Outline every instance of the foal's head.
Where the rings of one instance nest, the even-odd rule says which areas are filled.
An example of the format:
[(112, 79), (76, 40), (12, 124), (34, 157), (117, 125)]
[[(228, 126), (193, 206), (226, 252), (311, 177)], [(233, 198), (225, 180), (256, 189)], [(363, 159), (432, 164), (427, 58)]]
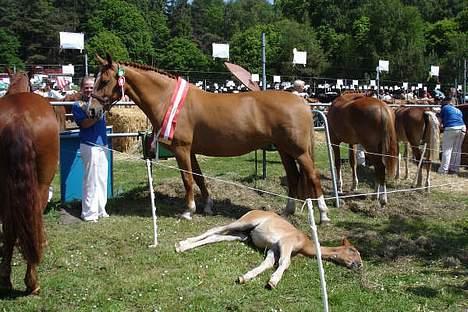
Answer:
[(348, 268), (353, 269), (362, 268), (362, 260), (359, 252), (345, 237), (342, 242), (342, 246), (338, 247), (338, 251), (337, 255), (333, 258), (331, 260), (336, 263), (342, 265), (346, 266)]

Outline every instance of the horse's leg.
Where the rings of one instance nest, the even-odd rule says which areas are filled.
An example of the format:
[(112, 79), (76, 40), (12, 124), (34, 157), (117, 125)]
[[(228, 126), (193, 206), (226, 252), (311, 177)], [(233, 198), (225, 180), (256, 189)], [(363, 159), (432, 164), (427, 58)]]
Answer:
[(12, 289), (11, 276), (11, 263), (13, 252), (14, 246), (17, 238), (13, 228), (9, 225), (4, 223), (2, 224), (3, 232), (3, 241), (2, 260), (0, 264), (0, 288), (5, 289)]
[(325, 202), (321, 185), (319, 178), (312, 159), (308, 153), (303, 153), (305, 154), (300, 155), (297, 160), (301, 169), (301, 174), (304, 174), (307, 182), (307, 187), (312, 187), (314, 195), (317, 200), (317, 204), (320, 212), (320, 224), (331, 222), (328, 216), (327, 217), (328, 208)]
[(40, 288), (39, 283), (38, 285), (37, 268), (38, 264), (28, 263), (27, 265), (27, 269), (24, 281), (27, 287), (27, 292), (31, 294), (35, 295), (39, 294)]
[(339, 142), (332, 142), (332, 147), (333, 151), (334, 159), (336, 174), (338, 181), (337, 180), (338, 191), (339, 193), (343, 193), (343, 184), (342, 180), (341, 163), (340, 149)]
[(279, 242), (279, 256), (278, 267), (271, 277), (267, 285), (270, 288), (275, 288), (281, 279), (285, 270), (289, 267), (291, 260), (291, 255), (293, 248), (293, 243), (288, 239), (284, 239)]
[(200, 240), (193, 241), (187, 240), (182, 241), (176, 244), (176, 252), (182, 252), (201, 246), (218, 242), (227, 241), (244, 241), (249, 237), (242, 233), (234, 233), (230, 235), (224, 234), (214, 234), (204, 238)]
[(358, 186), (357, 168), (356, 149), (356, 145), (349, 144), (349, 157), (350, 165), (352, 169), (353, 180), (352, 185), (352, 191), (356, 191)]
[(212, 208), (213, 206), (213, 202), (209, 195), (209, 193), (206, 186), (205, 180), (203, 176), (198, 162), (195, 154), (191, 153), (191, 163), (193, 170), (194, 174), (193, 177), (196, 183), (200, 190), (202, 197), (202, 199), (205, 205), (204, 208), (204, 212), (209, 215), (213, 214)]
[(397, 149), (398, 159), (397, 170), (396, 174), (395, 179), (398, 180), (400, 179), (401, 171), (401, 156), (400, 145), (398, 141), (397, 143)]
[(291, 198), (296, 198), (298, 189), (299, 174), (296, 163), (293, 157), (278, 149), (284, 168), (285, 168), (286, 176), (288, 184), (288, 199), (286, 207), (284, 211), (284, 215), (289, 215), (294, 214), (295, 210), (295, 200)]
[(385, 206), (388, 202), (387, 197), (385, 179), (385, 166), (382, 161), (382, 156), (372, 155), (372, 163), (374, 164), (376, 181), (376, 185), (377, 199), (380, 202), (381, 206)]
[[(404, 146), (405, 146), (404, 152), (405, 168), (405, 174), (404, 178), (405, 180), (408, 179), (409, 173), (409, 150), (410, 144), (409, 142), (405, 142)], [(413, 153), (414, 155), (414, 152)]]
[(190, 147), (180, 147), (175, 149), (174, 153), (179, 167), (181, 170), (181, 175), (184, 185), (186, 193), (185, 195), (186, 207), (186, 211), (180, 216), (183, 218), (188, 220), (192, 220), (192, 216), (196, 211), (196, 204), (194, 199), (193, 184), (193, 180), (191, 164), (190, 155)]
[(265, 258), (260, 265), (249, 271), (243, 275), (239, 277), (238, 276), (237, 282), (241, 284), (242, 284), (250, 280), (251, 280), (263, 272), (268, 269), (273, 268), (273, 267), (275, 263), (275, 253), (273, 249), (274, 248), (272, 248), (267, 251), (267, 254)]

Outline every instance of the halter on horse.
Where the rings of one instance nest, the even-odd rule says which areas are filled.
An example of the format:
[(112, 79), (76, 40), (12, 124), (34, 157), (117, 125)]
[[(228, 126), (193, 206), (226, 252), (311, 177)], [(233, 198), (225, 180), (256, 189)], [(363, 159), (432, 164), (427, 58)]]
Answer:
[(59, 152), (59, 131), (54, 112), (46, 99), (33, 93), (20, 93), (3, 96), (0, 100), (0, 182), (0, 197), (2, 201), (0, 208), (0, 220), (2, 224), (3, 236), (2, 262), (0, 264), (0, 288), (11, 289), (11, 263), (14, 246), (18, 242), (21, 251), (27, 263), (27, 271), (24, 279), (28, 293), (37, 294), (39, 290), (37, 271), (37, 267), (41, 260), (43, 249), (46, 243), (43, 231), (43, 213), (48, 201), (48, 190), (57, 169)]
[(397, 146), (394, 119), (394, 114), (386, 104), (377, 99), (359, 94), (346, 94), (335, 99), (329, 109), (327, 116), (330, 128), (330, 136), (335, 157), (335, 162), (339, 183), (339, 191), (342, 192), (342, 184), (340, 150), (339, 143), (344, 142), (350, 144), (350, 162), (353, 172), (353, 183), (352, 190), (356, 191), (358, 182), (356, 171), (356, 161), (355, 144), (361, 144), (368, 153), (367, 156), (372, 164), (375, 168), (377, 198), (383, 206), (387, 203), (386, 184), (385, 186), (386, 175), (393, 177), (395, 174), (397, 159)]
[[(439, 158), (439, 146), (440, 142), (439, 135), (439, 122), (435, 112), (425, 108), (411, 107), (400, 107), (395, 110), (395, 125), (397, 134), (398, 142), (405, 142), (405, 149), (404, 153), (405, 165), (405, 179), (408, 178), (408, 150), (410, 145), (415, 159), (419, 161), (421, 157), (425, 157), (424, 165), (426, 169), (426, 177), (425, 186), (430, 187), (430, 181), (431, 161)], [(418, 187), (422, 186), (422, 167), (418, 169), (417, 177), (418, 177), (416, 185)], [(426, 145), (425, 156), (419, 147), (421, 143)], [(398, 165), (397, 172), (397, 178), (400, 178), (400, 165)]]
[[(200, 189), (205, 205), (205, 213), (211, 213), (212, 201), (210, 197), (195, 154), (201, 154), (211, 156), (238, 156), (274, 143), (280, 154), (287, 175), (290, 198), (317, 198), (322, 222), (328, 222), (327, 211), (319, 178), (313, 159), (313, 137), (312, 114), (304, 99), (287, 92), (268, 91), (233, 94), (217, 94), (205, 92), (189, 84), (183, 107), (179, 107), (177, 126), (173, 132), (172, 142), (166, 147), (175, 154), (185, 187), (187, 211), (182, 215), (189, 220), (196, 209), (193, 190), (193, 179)], [(120, 99), (123, 91), (136, 103), (149, 118), (155, 130), (161, 129), (178, 80), (153, 68), (147, 66), (128, 63), (115, 63), (108, 54), (106, 61), (98, 56), (102, 67), (95, 83), (94, 98), (109, 109), (112, 104)], [(294, 200), (289, 198), (285, 213), (294, 213)], [(124, 83), (118, 84), (124, 76)], [(193, 177), (192, 170), (196, 173)]]

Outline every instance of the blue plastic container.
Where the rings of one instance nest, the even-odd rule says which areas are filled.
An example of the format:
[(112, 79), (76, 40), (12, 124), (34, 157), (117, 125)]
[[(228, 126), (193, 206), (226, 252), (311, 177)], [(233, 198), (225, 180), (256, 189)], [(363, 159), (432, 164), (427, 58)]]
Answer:
[[(79, 129), (62, 132), (60, 135), (60, 176), (61, 198), (61, 202), (64, 203), (83, 199), (82, 198), (83, 164), (80, 153), (80, 148)], [(111, 149), (109, 152), (108, 184), (107, 189), (108, 198), (113, 197), (113, 155)], [(107, 130), (108, 134), (112, 133), (112, 127), (108, 125)], [(112, 149), (111, 139), (108, 139), (109, 148)]]

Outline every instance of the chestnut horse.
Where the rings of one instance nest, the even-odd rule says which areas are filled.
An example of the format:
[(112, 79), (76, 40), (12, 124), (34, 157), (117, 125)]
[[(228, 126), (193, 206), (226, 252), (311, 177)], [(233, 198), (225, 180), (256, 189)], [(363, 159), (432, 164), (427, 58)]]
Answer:
[[(197, 161), (195, 154), (201, 154), (209, 156), (238, 156), (271, 144), (276, 145), (286, 172), (290, 198), (285, 210), (286, 214), (293, 213), (295, 208), (295, 198), (317, 198), (320, 212), (321, 222), (329, 222), (326, 206), (318, 174), (313, 161), (313, 120), (311, 111), (304, 99), (288, 92), (270, 91), (261, 91), (232, 94), (218, 94), (206, 92), (189, 83), (184, 106), (180, 110), (171, 145), (163, 145), (175, 155), (180, 169), (186, 193), (185, 199), (187, 209), (182, 216), (188, 220), (196, 210), (193, 189), (193, 178), (200, 189), (205, 206), (205, 213), (211, 213), (212, 203)], [(129, 63), (113, 63), (111, 56), (107, 54), (107, 61), (97, 56), (102, 66), (96, 80), (93, 98), (108, 108), (122, 97), (122, 89), (118, 84), (118, 71), (125, 76), (124, 92), (140, 107), (150, 120), (155, 131), (161, 129), (165, 114), (178, 81), (169, 75), (148, 66)]]
[(395, 129), (394, 113), (385, 103), (375, 98), (366, 96), (362, 94), (351, 94), (341, 95), (332, 102), (327, 115), (330, 131), (330, 136), (335, 158), (335, 164), (338, 178), (338, 182), (339, 191), (342, 192), (342, 183), (340, 150), (339, 143), (344, 142), (350, 145), (349, 157), (353, 175), (353, 192), (357, 189), (358, 181), (357, 176), (355, 144), (361, 144), (367, 152), (366, 156), (375, 169), (377, 198), (382, 206), (387, 203), (386, 184), (386, 176), (394, 177), (397, 163), (397, 139)]
[(3, 245), (1, 252), (2, 260), (0, 264), (0, 288), (11, 289), (11, 261), (14, 247), (17, 241), (21, 251), (27, 263), (27, 271), (24, 279), (28, 293), (37, 294), (39, 290), (37, 271), (37, 267), (41, 260), (43, 249), (46, 243), (43, 227), (43, 212), (48, 202), (49, 188), (57, 168), (59, 153), (59, 131), (54, 112), (48, 101), (41, 96), (31, 93), (19, 93), (3, 96), (0, 100), (0, 182), (0, 197), (2, 201), (0, 208), (0, 218), (3, 234), (1, 238)]
[[(418, 162), (423, 156), (426, 173), (425, 186), (430, 188), (430, 181), (431, 161), (439, 158), (440, 133), (439, 126), (439, 121), (435, 113), (427, 108), (411, 107), (400, 107), (395, 110), (395, 124), (398, 142), (405, 142), (404, 154), (405, 168), (405, 179), (408, 179), (408, 152), (410, 144), (414, 157)], [(416, 187), (422, 186), (422, 165), (417, 172), (417, 180)], [(426, 150), (424, 156), (419, 146), (426, 143)], [(397, 168), (397, 178), (400, 178), (400, 161)]]
[[(5, 69), (8, 74), (10, 79), (10, 85), (7, 91), (6, 95), (10, 94), (14, 94), (24, 92), (32, 92), (32, 88), (30, 82), (30, 78), (29, 73), (19, 71), (21, 72), (14, 73), (8, 68)], [(66, 121), (65, 117), (66, 111), (64, 106), (53, 106), (54, 113), (59, 124), (59, 129), (62, 131), (66, 129)], [(51, 98), (47, 98), (50, 102), (56, 100)]]

